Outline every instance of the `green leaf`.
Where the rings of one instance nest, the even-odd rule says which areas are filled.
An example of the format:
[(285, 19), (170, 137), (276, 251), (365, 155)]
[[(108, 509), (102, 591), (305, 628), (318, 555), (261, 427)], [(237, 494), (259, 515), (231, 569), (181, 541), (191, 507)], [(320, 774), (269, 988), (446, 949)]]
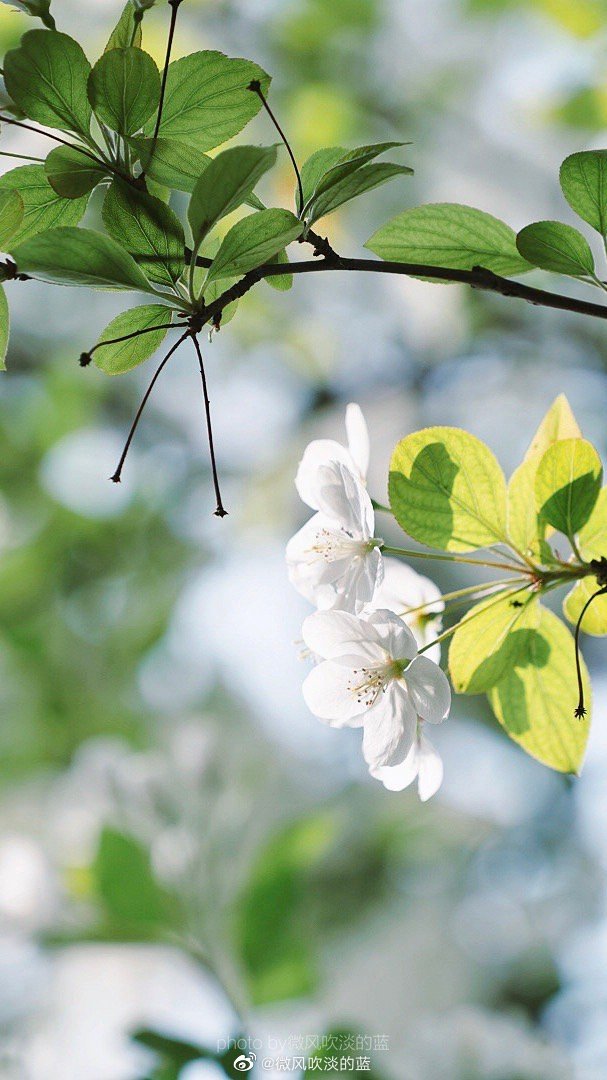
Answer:
[(389, 484), (390, 505), (398, 523), (413, 538), (429, 546), (448, 551), (469, 551), (504, 541), (506, 526), (506, 481), (498, 462), (488, 447), (474, 436), (458, 428), (432, 427), (409, 435), (396, 445), (391, 462)]
[(170, 288), (179, 280), (184, 269), (184, 236), (182, 224), (172, 210), (163, 201), (118, 180), (114, 180), (107, 193), (103, 205), (102, 214), (104, 223), (110, 235), (124, 247), (143, 268), (149, 280)]
[(522, 256), (532, 265), (545, 270), (576, 277), (594, 275), (595, 268), (593, 255), (586, 239), (573, 227), (556, 221), (542, 221), (527, 226), (518, 233), (516, 240), (517, 247)]
[(276, 254), (280, 250), (302, 234), (303, 224), (290, 211), (279, 209), (268, 209), (253, 214), (238, 221), (227, 233), (209, 271), (207, 281), (211, 281), (243, 274), (259, 266)]
[(275, 147), (238, 146), (220, 153), (207, 165), (194, 188), (188, 210), (188, 217), (196, 250), (213, 226), (222, 218), (241, 205), (254, 188), (263, 174), (275, 164), (277, 152)]
[[(576, 625), (585, 605), (597, 591), (598, 586), (595, 577), (588, 577), (579, 581), (568, 594), (563, 601), (563, 611), (566, 617), (572, 624)], [(593, 636), (602, 636), (607, 635), (607, 595), (596, 597), (586, 612), (582, 621), (581, 628), (584, 632)]]
[(71, 284), (99, 288), (153, 291), (145, 276), (131, 256), (109, 237), (89, 229), (63, 227), (49, 230), (23, 243), (13, 254), (20, 269), (59, 284)]
[(5, 251), (7, 242), (15, 235), (23, 220), (25, 211), (23, 200), (16, 189), (0, 190), (0, 249)]
[(318, 150), (309, 157), (301, 168), (300, 173), (304, 197), (304, 204), (308, 203), (322, 177), (342, 160), (348, 152), (342, 147), (331, 147)]
[(390, 163), (376, 163), (364, 166), (334, 185), (327, 189), (325, 193), (315, 197), (311, 203), (306, 219), (308, 224), (312, 224), (322, 217), (326, 216), (344, 204), (398, 176), (411, 174), (413, 170), (406, 166)]
[(585, 560), (599, 559), (607, 555), (607, 488), (602, 488), (600, 492), (595, 506), (588, 520), (579, 531), (578, 538), (578, 547)]
[(582, 437), (581, 431), (565, 395), (561, 393), (552, 404), (540, 424), (532, 440), (525, 457), (525, 461), (536, 459), (537, 464), (551, 444), (562, 439)]
[(24, 215), (21, 225), (11, 239), (11, 249), (39, 233), (59, 225), (77, 225), (85, 213), (88, 200), (86, 196), (76, 199), (68, 199), (60, 197), (49, 184), (45, 172), (45, 167), (41, 165), (24, 165), (11, 170), (0, 177), (0, 191), (18, 191), (24, 206)]
[(205, 51), (192, 54), (170, 64), (168, 72), (166, 95), (159, 135), (189, 143), (201, 151), (213, 149), (240, 132), (262, 107), (258, 95), (248, 89), (250, 82), (258, 80), (265, 94), (269, 88), (270, 78), (259, 66), (247, 60), (229, 58), (217, 51)]
[(508, 484), (507, 523), (507, 535), (515, 547), (524, 554), (541, 559), (544, 555), (542, 546), (545, 534), (545, 525), (538, 516), (535, 504), (535, 479), (537, 468), (537, 459), (525, 460), (515, 471)]
[(515, 588), (510, 588), (498, 596), (484, 600), (470, 609), (453, 636), (449, 651), (449, 669), (454, 688), (459, 693), (474, 694), (487, 691), (504, 677), (517, 661), (526, 638), (525, 631), (539, 626), (539, 606), (535, 599)]
[(364, 246), (385, 260), (414, 263), (457, 269), (469, 270), (479, 265), (497, 274), (508, 275), (523, 273), (531, 268), (517, 251), (515, 233), (509, 226), (491, 215), (468, 206), (449, 203), (438, 203), (421, 206), (404, 211), (378, 230)]
[(106, 170), (99, 166), (87, 155), (75, 148), (58, 146), (49, 153), (44, 166), (46, 175), (50, 185), (57, 194), (66, 199), (75, 199), (89, 194), (108, 174)]
[(574, 438), (559, 441), (550, 446), (539, 462), (535, 482), (536, 507), (544, 520), (571, 539), (588, 520), (598, 498), (603, 474), (602, 464), (597, 452), (591, 444), (584, 439)]
[(183, 1069), (188, 1064), (199, 1059), (212, 1060), (218, 1059), (216, 1053), (199, 1046), (166, 1035), (156, 1030), (142, 1029), (133, 1033), (132, 1037), (134, 1041), (154, 1052), (173, 1064), (179, 1069)]
[(40, 18), (47, 28), (53, 30), (55, 29), (55, 22), (50, 12), (50, 6), (51, 0), (2, 0), (2, 2), (31, 16)]
[(108, 52), (118, 48), (141, 47), (142, 39), (141, 18), (136, 19), (136, 9), (131, 0), (127, 0), (121, 15), (109, 39), (104, 51)]
[(105, 52), (92, 69), (88, 82), (88, 98), (97, 118), (113, 130), (124, 136), (129, 136), (139, 130), (157, 109), (160, 95), (160, 77), (157, 66), (150, 55), (138, 48), (120, 48)]
[[(287, 291), (291, 289), (293, 284), (293, 275), (289, 273), (282, 275), (271, 276), (264, 278), (265, 282), (277, 291)], [(289, 264), (289, 257), (284, 249), (271, 258), (274, 263)]]
[(607, 235), (607, 150), (593, 150), (575, 153), (564, 159), (560, 169), (560, 182), (564, 196), (573, 210), (604, 237)]
[(31, 30), (24, 35), (19, 48), (8, 52), (4, 60), (4, 74), (6, 87), (10, 96), (28, 117), (44, 125), (88, 135), (91, 121), (91, 109), (87, 95), (87, 83), (90, 72), (90, 65), (80, 45), (71, 37), (53, 30)]
[[(385, 142), (361, 147), (348, 151), (338, 147), (320, 150), (307, 161), (302, 171), (302, 186), (304, 193), (305, 207), (302, 216), (308, 220), (314, 200), (339, 185), (369, 162), (388, 150), (405, 144), (397, 142)], [(412, 173), (413, 169), (402, 167), (404, 172)], [(323, 216), (315, 211), (315, 218)]]
[[(159, 329), (155, 332), (145, 333), (138, 337), (96, 350), (93, 356), (94, 362), (99, 369), (109, 375), (118, 375), (131, 370), (147, 359), (159, 348), (167, 334), (167, 329)], [(139, 306), (123, 312), (110, 322), (99, 337), (98, 342), (108, 341), (155, 326), (164, 326), (171, 322), (171, 310), (162, 304), (152, 304)]]
[(4, 289), (0, 285), (0, 370), (6, 370), (6, 365), (5, 361), (8, 346), (10, 327), (10, 318), (8, 305)]
[(153, 876), (148, 851), (134, 838), (106, 827), (101, 834), (98, 850), (92, 869), (99, 896), (104, 906), (107, 919), (117, 927), (139, 931), (138, 936), (147, 937), (154, 926), (163, 924), (167, 914), (167, 898)]
[(212, 159), (196, 148), (173, 139), (165, 138), (158, 138), (152, 155), (153, 142), (152, 138), (132, 137), (127, 141), (138, 155), (145, 173), (157, 182), (174, 189), (191, 193), (204, 170)]
[[(583, 760), (589, 729), (589, 715), (578, 720), (574, 715), (578, 697), (573, 637), (561, 621), (549, 610), (542, 608), (539, 628), (526, 631), (526, 641), (515, 667), (489, 692), (489, 701), (497, 718), (511, 738), (533, 757), (557, 771), (579, 774)], [(591, 695), (590, 681), (584, 662), (581, 658), (586, 704), (590, 713)]]

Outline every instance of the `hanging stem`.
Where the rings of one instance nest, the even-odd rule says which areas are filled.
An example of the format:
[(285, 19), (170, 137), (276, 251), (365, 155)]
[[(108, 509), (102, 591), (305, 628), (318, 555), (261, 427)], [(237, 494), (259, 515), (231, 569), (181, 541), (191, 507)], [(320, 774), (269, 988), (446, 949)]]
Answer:
[(607, 586), (603, 586), (593, 593), (584, 605), (576, 624), (574, 639), (575, 639), (575, 650), (576, 670), (578, 686), (578, 703), (574, 714), (576, 718), (582, 718), (586, 715), (583, 680), (581, 666), (579, 639), (582, 622), (587, 610), (596, 598), (607, 593)]
[(191, 333), (198, 359), (202, 383), (208, 436), (210, 457), (212, 470), (213, 481), (217, 505), (214, 513), (216, 516), (223, 517), (228, 513), (223, 506), (219, 483), (214, 447), (210, 408), (210, 401), (208, 395), (206, 376), (202, 352), (197, 337), (195, 333)]
[(121, 482), (121, 473), (132, 441), (140, 419), (157, 380), (159, 376), (171, 357), (185, 340), (190, 332), (188, 331), (179, 338), (177, 342), (173, 345), (160, 364), (155, 373), (146, 391), (133, 421), (119, 462), (114, 474), (109, 478), (115, 483)]
[[(147, 160), (147, 168), (153, 157), (156, 147), (161, 123), (164, 104), (168, 74), (179, 7), (183, 0), (168, 0), (171, 7), (171, 14), (164, 65), (161, 84), (161, 89), (157, 115), (152, 139), (152, 143), (149, 156)], [(145, 175), (144, 169), (139, 179)]]
[(301, 176), (295, 156), (288, 140), (284, 132), (266, 98), (262, 90), (259, 80), (253, 80), (249, 85), (248, 89), (257, 94), (264, 108), (281, 138), (289, 156), (296, 176), (298, 188), (298, 216), (301, 216), (305, 203)]

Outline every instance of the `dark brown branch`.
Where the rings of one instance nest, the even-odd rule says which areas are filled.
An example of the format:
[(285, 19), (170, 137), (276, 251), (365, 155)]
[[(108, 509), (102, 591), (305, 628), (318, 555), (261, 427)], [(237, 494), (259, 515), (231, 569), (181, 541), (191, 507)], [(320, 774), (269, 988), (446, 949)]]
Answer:
[(248, 89), (257, 95), (280, 137), (286, 149), (292, 164), (295, 174), (298, 187), (298, 217), (302, 214), (305, 202), (303, 188), (300, 171), (293, 151), (289, 142), (276, 116), (270, 106), (262, 90), (259, 80), (253, 80), (249, 85)]
[(202, 383), (210, 456), (214, 488), (215, 489), (216, 505), (215, 516), (225, 517), (228, 513), (223, 506), (219, 483), (215, 454), (212, 428), (210, 406), (205, 369), (202, 353), (196, 334), (194, 331), (191, 335), (197, 354)]
[[(155, 125), (152, 138), (152, 143), (146, 167), (148, 167), (153, 157), (155, 151), (161, 123), (169, 68), (176, 25), (178, 10), (182, 0), (168, 0), (171, 10), (171, 15), (164, 66), (162, 75), (161, 88), (158, 108)], [(145, 170), (140, 175), (144, 176)]]

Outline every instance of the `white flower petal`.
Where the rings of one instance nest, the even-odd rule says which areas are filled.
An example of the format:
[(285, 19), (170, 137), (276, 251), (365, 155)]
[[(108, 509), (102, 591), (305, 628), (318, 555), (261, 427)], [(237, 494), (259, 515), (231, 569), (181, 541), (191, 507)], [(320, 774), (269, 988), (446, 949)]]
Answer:
[(335, 461), (319, 468), (317, 498), (319, 508), (326, 516), (335, 520), (355, 539), (367, 540), (372, 538), (375, 525), (375, 517), (371, 501), (366, 490), (350, 469), (339, 462)]
[(447, 677), (439, 667), (425, 656), (418, 656), (411, 663), (404, 673), (410, 696), (417, 713), (422, 719), (431, 723), (439, 723), (447, 717), (451, 703), (451, 691)]
[(419, 750), (418, 743), (416, 740), (403, 761), (393, 766), (382, 766), (370, 769), (371, 775), (382, 782), (386, 789), (392, 791), (402, 791), (407, 787), (417, 778), (419, 770)]
[(361, 480), (366, 481), (368, 471), (370, 452), (370, 446), (368, 429), (360, 406), (351, 402), (347, 407), (345, 421), (349, 453), (357, 471), (360, 475)]
[(353, 676), (352, 671), (331, 661), (323, 661), (311, 670), (303, 684), (303, 695), (308, 707), (318, 718), (329, 722), (331, 726), (339, 727), (346, 726), (361, 726), (363, 719), (361, 712), (361, 705), (352, 689)]
[(418, 773), (418, 790), (421, 801), (425, 802), (437, 792), (441, 785), (443, 778), (443, 762), (432, 743), (421, 733), (418, 738), (418, 760), (419, 764)]
[(387, 609), (377, 609), (368, 616), (368, 621), (374, 628), (393, 659), (412, 659), (417, 656), (418, 646), (415, 638), (412, 632), (403, 620)]
[(300, 498), (313, 509), (319, 510), (318, 493), (319, 486), (318, 471), (321, 466), (325, 466), (333, 461), (340, 462), (353, 470), (354, 464), (348, 450), (335, 440), (322, 439), (311, 442), (307, 447), (299, 464), (295, 482)]
[(364, 714), (363, 756), (371, 769), (384, 765), (391, 765), (402, 759), (408, 752), (413, 743), (416, 730), (416, 713), (407, 695), (405, 687), (392, 680), (373, 706)]
[(416, 608), (423, 604), (430, 605), (427, 609), (432, 612), (440, 613), (445, 609), (439, 588), (430, 579), (418, 573), (403, 560), (387, 557), (384, 562), (384, 580), (375, 599), (375, 606), (390, 609), (404, 619), (408, 608)]
[(358, 654), (359, 649), (363, 658), (368, 659), (372, 655), (381, 662), (385, 657), (380, 640), (372, 627), (366, 622), (349, 613), (342, 611), (332, 611), (328, 612), (317, 612), (307, 617), (303, 623), (302, 634), (305, 643), (311, 651), (328, 659), (333, 659), (347, 653)]

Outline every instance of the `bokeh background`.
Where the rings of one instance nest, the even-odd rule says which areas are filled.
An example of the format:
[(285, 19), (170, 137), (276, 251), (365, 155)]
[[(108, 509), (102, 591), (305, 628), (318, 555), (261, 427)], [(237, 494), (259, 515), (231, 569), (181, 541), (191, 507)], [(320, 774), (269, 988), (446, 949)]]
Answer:
[[(182, 352), (166, 371), (142, 424), (120, 487), (108, 482), (150, 368), (112, 380), (76, 361), (123, 302), (107, 293), (9, 284), (14, 334), (0, 397), (0, 1077), (10, 1080), (215, 1080), (226, 1074), (216, 1060), (189, 1061), (186, 1043), (217, 1054), (231, 1037), (292, 1041), (338, 1031), (378, 1039), (371, 1055), (375, 1080), (603, 1080), (607, 1075), (607, 738), (604, 724), (607, 689), (601, 642), (586, 643), (596, 683), (594, 726), (583, 776), (573, 782), (542, 768), (506, 739), (480, 698), (461, 698), (435, 740), (445, 760), (446, 782), (436, 799), (421, 808), (414, 791), (391, 795), (365, 775), (356, 732), (330, 732), (309, 715), (301, 698), (300, 623), (308, 609), (285, 580), (284, 542), (307, 516), (292, 487), (296, 463), (307, 440), (342, 436), (345, 403), (360, 401), (372, 435), (371, 492), (383, 499), (390, 449), (407, 432), (433, 422), (464, 426), (488, 442), (511, 471), (556, 393), (566, 392), (586, 434), (606, 453), (607, 345), (602, 324), (468, 291), (397, 279), (338, 274), (298, 279), (288, 295), (260, 285), (206, 350), (219, 459), (230, 517), (215, 519), (195, 358)], [(209, 47), (256, 60), (274, 75), (272, 99), (301, 161), (318, 146), (411, 139), (401, 158), (417, 170), (326, 220), (337, 249), (355, 254), (376, 227), (403, 207), (426, 201), (464, 201), (519, 226), (540, 218), (571, 220), (556, 180), (561, 159), (573, 150), (603, 146), (607, 124), (607, 2), (600, 0), (186, 0), (181, 9), (175, 55)], [(53, 0), (57, 23), (83, 39), (92, 59), (99, 54), (122, 5), (114, 0)], [(160, 3), (145, 19), (144, 45), (161, 61), (168, 10)], [(0, 46), (9, 48), (31, 23), (1, 6)], [(291, 206), (293, 183), (286, 155), (266, 196)], [(38, 153), (42, 144), (4, 130), (2, 149)], [(266, 118), (259, 116), (246, 132), (247, 141), (275, 141)], [(476, 580), (461, 568), (432, 575), (446, 588)]]

